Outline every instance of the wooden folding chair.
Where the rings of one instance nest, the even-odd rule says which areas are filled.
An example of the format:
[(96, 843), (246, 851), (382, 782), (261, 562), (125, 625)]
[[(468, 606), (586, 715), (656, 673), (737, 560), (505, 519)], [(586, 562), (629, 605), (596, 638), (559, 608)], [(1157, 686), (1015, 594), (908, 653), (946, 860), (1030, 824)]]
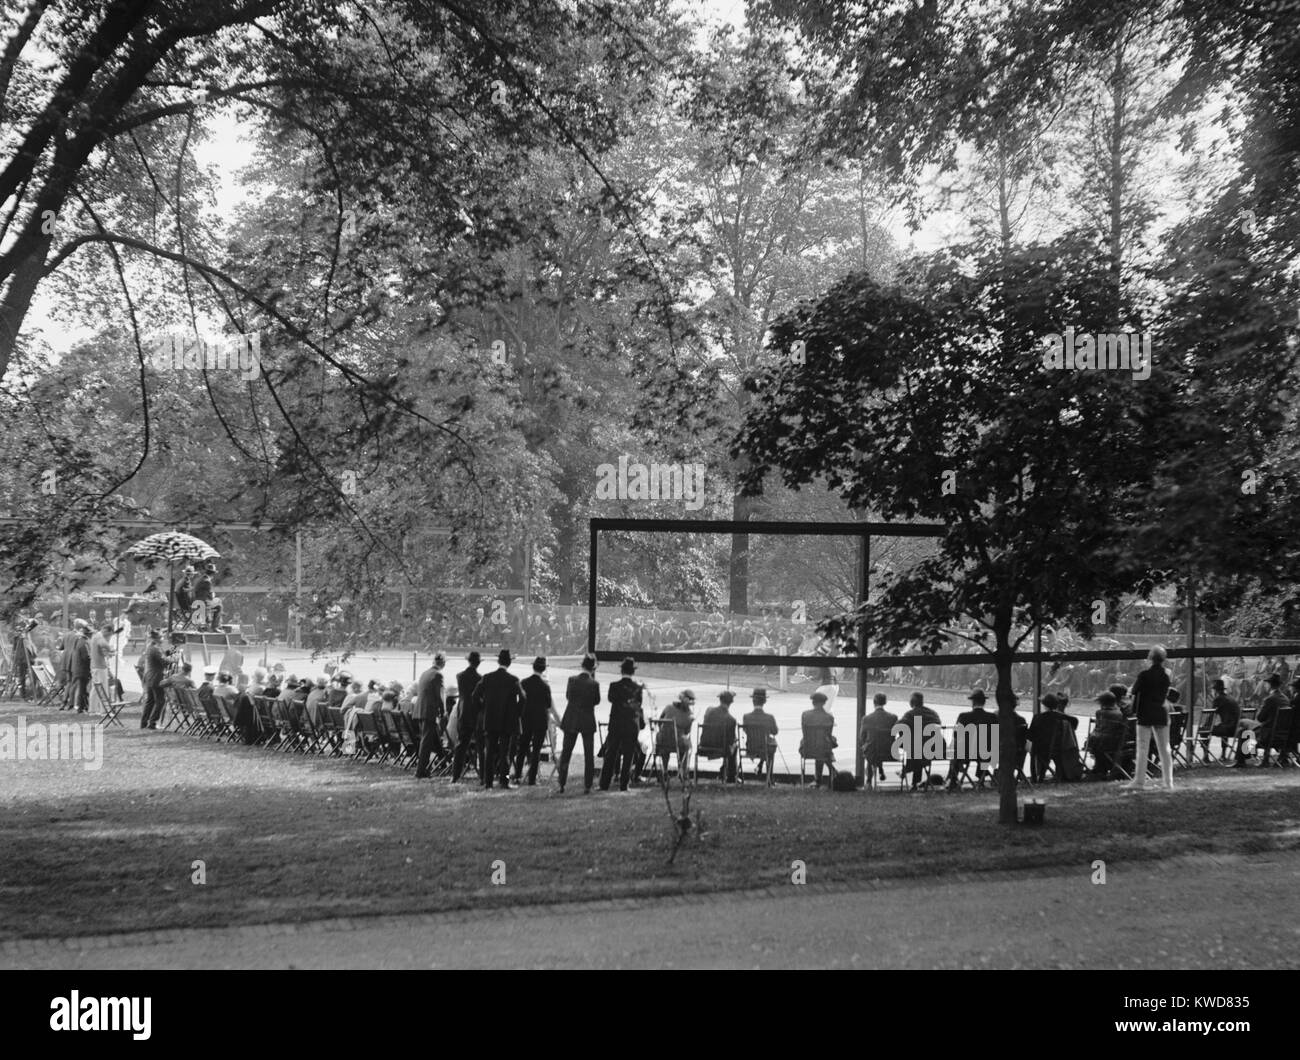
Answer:
[(875, 790), (883, 782), (877, 777), (878, 767), (895, 761), (893, 751), (894, 742), (891, 733), (880, 730), (868, 730), (865, 735), (863, 746), (865, 784), (866, 790)]
[(176, 690), (182, 704), (182, 709), (190, 724), (187, 730), (187, 734), (205, 738), (209, 733), (209, 723), (206, 711), (198, 696), (196, 689), (187, 689), (181, 688)]
[[(1190, 767), (1200, 764), (1209, 765), (1218, 760), (1214, 755), (1210, 747), (1217, 715), (1214, 709), (1206, 707), (1202, 712), (1188, 752), (1186, 764)], [(1196, 750), (1199, 745), (1203, 756), (1199, 764), (1196, 755)]]
[(366, 711), (359, 711), (356, 717), (356, 742), (354, 757), (364, 757), (365, 763), (379, 755), (381, 763), (386, 749), (376, 721), (376, 716)]
[(832, 731), (828, 726), (804, 729), (800, 743), (800, 787), (806, 786), (806, 775), (805, 764), (810, 761), (814, 763), (821, 761), (829, 770), (829, 780), (833, 782), (835, 771), (833, 762)]
[(776, 741), (767, 728), (750, 725), (743, 726), (745, 737), (744, 760), (761, 762), (767, 786), (773, 786), (773, 773), (774, 761), (779, 751)]
[(655, 718), (648, 720), (651, 747), (650, 760), (647, 764), (652, 775), (664, 782), (668, 778), (663, 774), (664, 764), (662, 756), (666, 753), (670, 762), (675, 755), (677, 759), (676, 769), (679, 777), (690, 774), (690, 751), (688, 742), (684, 744), (679, 735), (675, 720)]
[[(1273, 720), (1269, 725), (1261, 727), (1256, 733), (1258, 749), (1263, 753), (1262, 766), (1267, 767), (1272, 766), (1281, 768), (1290, 764), (1289, 755), (1289, 740), (1294, 712), (1292, 707), (1282, 707), (1277, 712)], [(1273, 761), (1270, 754), (1274, 751), (1278, 752), (1277, 760)]]
[(273, 708), (275, 699), (265, 696), (256, 696), (253, 700), (258, 733), (257, 744), (268, 748), (279, 740), (279, 730), (276, 723)]
[(98, 719), (105, 728), (114, 725), (125, 728), (118, 715), (127, 704), (125, 699), (115, 700), (107, 687), (101, 682), (92, 682), (91, 699), (99, 703), (100, 713)]
[(723, 723), (712, 723), (706, 726), (701, 721), (693, 762), (693, 780), (698, 782), (699, 760), (702, 756), (707, 761), (721, 759), (720, 782), (726, 782), (726, 773), (729, 760), (736, 760), (736, 782), (743, 782), (739, 765), (739, 739), (727, 740), (727, 726)]
[(342, 755), (342, 748), (344, 733), (344, 713), (340, 707), (334, 706), (329, 706), (322, 712), (325, 746), (328, 750), (329, 757), (338, 757)]
[(384, 735), (388, 756), (392, 758), (394, 764), (404, 768), (409, 764), (408, 759), (409, 738), (404, 737), (405, 728), (404, 719), (400, 713), (388, 708), (381, 708), (379, 714), (383, 723)]

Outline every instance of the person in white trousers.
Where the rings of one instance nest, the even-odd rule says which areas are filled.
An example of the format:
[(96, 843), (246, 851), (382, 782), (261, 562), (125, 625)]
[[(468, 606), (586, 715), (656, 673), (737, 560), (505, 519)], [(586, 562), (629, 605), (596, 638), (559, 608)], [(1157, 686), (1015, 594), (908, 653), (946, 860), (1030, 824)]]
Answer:
[(1164, 647), (1154, 646), (1148, 656), (1150, 666), (1138, 675), (1131, 692), (1136, 711), (1136, 742), (1133, 779), (1124, 787), (1138, 791), (1145, 786), (1150, 739), (1155, 739), (1160, 762), (1163, 788), (1173, 790), (1173, 762), (1169, 739), (1169, 719), (1166, 701), (1171, 682), (1170, 676), (1164, 665), (1167, 656)]

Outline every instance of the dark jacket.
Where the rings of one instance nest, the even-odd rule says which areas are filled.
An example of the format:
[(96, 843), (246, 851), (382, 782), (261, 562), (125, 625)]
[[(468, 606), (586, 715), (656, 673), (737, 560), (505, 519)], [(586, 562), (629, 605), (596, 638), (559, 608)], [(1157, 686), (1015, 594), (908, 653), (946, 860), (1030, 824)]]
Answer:
[(522, 724), (523, 731), (529, 733), (546, 732), (553, 707), (551, 690), (549, 684), (541, 674), (533, 673), (521, 681), (525, 697), (525, 701)]
[(1230, 727), (1235, 730), (1240, 718), (1240, 708), (1236, 700), (1224, 693), (1215, 697), (1212, 704), (1212, 709), (1217, 716), (1217, 724), (1222, 726), (1226, 729)]
[(90, 679), (91, 673), (89, 643), (85, 637), (77, 636), (70, 649), (70, 658), (68, 670), (70, 677), (75, 680), (82, 679)]
[(1261, 726), (1271, 724), (1276, 716), (1279, 709), (1290, 706), (1290, 702), (1281, 690), (1271, 692), (1261, 705), (1256, 720)]
[(457, 675), (458, 698), (461, 713), (459, 726), (460, 732), (468, 734), (478, 727), (480, 718), (478, 705), (474, 702), (474, 693), (482, 677), (475, 668), (468, 667)]
[(618, 734), (635, 738), (643, 724), (642, 703), (642, 690), (640, 685), (630, 677), (625, 676), (609, 686), (608, 697), (610, 703), (609, 722), (609, 735)]
[(736, 719), (727, 708), (720, 704), (706, 709), (701, 724), (701, 744), (716, 745), (720, 743), (729, 747), (738, 742)]
[(502, 667), (482, 677), (475, 690), (473, 697), (481, 702), (483, 714), (483, 728), (490, 733), (517, 733), (524, 706), (525, 698), (519, 679)]
[(1162, 666), (1154, 665), (1139, 673), (1132, 687), (1131, 693), (1136, 709), (1136, 718), (1139, 725), (1161, 727), (1170, 724), (1166, 702), (1167, 695), (1171, 682), (1169, 672)]
[(1118, 705), (1110, 707), (1099, 707), (1095, 714), (1096, 724), (1091, 738), (1095, 747), (1111, 749), (1118, 747), (1124, 737), (1126, 724), (1124, 716)]
[(159, 644), (155, 642), (149, 642), (144, 655), (144, 665), (143, 676), (145, 684), (160, 684), (165, 677), (166, 661)]
[(1044, 710), (1035, 716), (1028, 729), (1028, 737), (1035, 749), (1035, 756), (1046, 756), (1053, 749), (1054, 743), (1067, 725), (1071, 730), (1077, 729), (1078, 721), (1077, 717), (1054, 710)]
[(561, 721), (561, 728), (565, 733), (594, 734), (597, 728), (594, 711), (600, 700), (600, 686), (591, 673), (585, 670), (569, 678), (566, 690), (566, 709)]
[(420, 675), (417, 684), (417, 694), (415, 702), (415, 710), (413, 716), (421, 720), (435, 719), (441, 714), (443, 707), (443, 675), (441, 670), (431, 667)]

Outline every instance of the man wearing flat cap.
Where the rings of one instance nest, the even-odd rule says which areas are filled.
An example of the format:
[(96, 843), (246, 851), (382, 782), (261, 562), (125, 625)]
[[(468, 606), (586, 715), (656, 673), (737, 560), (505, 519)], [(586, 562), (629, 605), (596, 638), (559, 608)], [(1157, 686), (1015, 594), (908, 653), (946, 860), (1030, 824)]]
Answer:
[(815, 781), (817, 786), (821, 785), (823, 770), (828, 768), (833, 776), (835, 739), (832, 734), (835, 718), (825, 709), (828, 698), (824, 692), (816, 691), (811, 694), (811, 708), (801, 714), (802, 740), (800, 744), (800, 756), (812, 756), (815, 760)]
[(874, 709), (863, 718), (860, 730), (860, 738), (866, 769), (870, 775), (873, 771), (881, 782), (885, 780), (884, 764), (893, 760), (893, 729), (899, 720), (898, 716), (887, 710), (888, 699), (884, 693), (876, 693), (873, 699)]
[[(778, 729), (777, 720), (763, 709), (767, 700), (766, 688), (759, 687), (754, 689), (750, 696), (754, 708), (743, 716), (742, 722), (746, 735), (748, 747), (752, 749), (762, 749), (765, 753), (758, 768), (758, 775), (763, 778), (770, 773), (776, 749)], [(748, 756), (753, 757), (753, 750), (748, 750)]]
[(701, 735), (701, 746), (718, 747), (726, 748), (728, 752), (719, 771), (719, 781), (734, 782), (736, 778), (738, 752), (737, 723), (730, 710), (735, 695), (729, 690), (724, 690), (719, 695), (719, 704), (708, 709), (703, 716)]

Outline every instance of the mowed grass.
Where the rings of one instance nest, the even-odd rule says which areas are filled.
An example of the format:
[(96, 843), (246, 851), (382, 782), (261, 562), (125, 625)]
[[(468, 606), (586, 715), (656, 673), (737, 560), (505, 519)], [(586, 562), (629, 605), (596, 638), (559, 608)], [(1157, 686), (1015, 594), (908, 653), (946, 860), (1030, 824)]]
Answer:
[[(1180, 792), (1126, 794), (1110, 783), (1038, 788), (1049, 802), (1044, 828), (1000, 826), (994, 793), (906, 795), (893, 791), (847, 794), (749, 784), (737, 789), (702, 782), (691, 807), (703, 813), (704, 830), (668, 864), (672, 831), (662, 793), (652, 785), (627, 794), (581, 794), (581, 769), (563, 797), (551, 781), (505, 793), (424, 781), (395, 768), (281, 754), (132, 729), (110, 732), (99, 772), (73, 762), (0, 762), (0, 937), (45, 937), (153, 929), (428, 912), (451, 909), (791, 885), (792, 862), (804, 862), (808, 883), (942, 875), (1047, 866), (1072, 866), (1087, 874), (1098, 858), (1115, 874), (1127, 862), (1199, 851), (1248, 853), (1300, 847), (1300, 771), (1203, 769), (1180, 773)], [(205, 862), (206, 884), (192, 883), (194, 861)], [(504, 863), (505, 883), (492, 883), (494, 861)], [(13, 722), (17, 707), (5, 705), (0, 722)], [(28, 721), (68, 718), (28, 713)]]

